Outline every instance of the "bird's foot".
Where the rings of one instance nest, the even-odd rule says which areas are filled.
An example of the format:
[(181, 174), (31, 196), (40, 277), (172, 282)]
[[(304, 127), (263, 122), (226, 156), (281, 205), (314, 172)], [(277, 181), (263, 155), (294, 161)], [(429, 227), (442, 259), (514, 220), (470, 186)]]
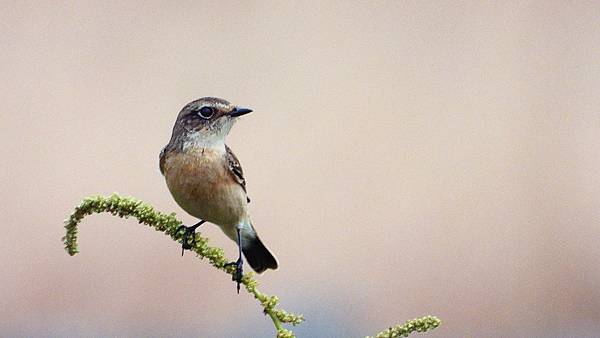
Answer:
[(187, 227), (189, 226), (182, 225), (178, 228), (177, 233), (179, 233), (183, 228), (185, 232), (182, 239), (182, 256), (184, 255), (184, 251), (192, 249), (195, 243), (195, 230), (206, 221), (201, 221), (196, 224), (192, 226)]
[(242, 281), (243, 273), (243, 260), (241, 257), (235, 262), (231, 262), (224, 265), (224, 267), (233, 266), (235, 266), (236, 270), (232, 276), (232, 280), (237, 282), (237, 289), (238, 295), (240, 290), (240, 285)]

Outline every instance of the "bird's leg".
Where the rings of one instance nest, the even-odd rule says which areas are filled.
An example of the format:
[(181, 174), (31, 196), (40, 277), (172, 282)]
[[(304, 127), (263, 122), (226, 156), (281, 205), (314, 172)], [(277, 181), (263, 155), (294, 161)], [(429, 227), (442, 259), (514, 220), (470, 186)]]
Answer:
[[(185, 229), (185, 232), (182, 239), (182, 256), (184, 255), (184, 251), (187, 249), (188, 250), (192, 248), (195, 242), (195, 230), (201, 225), (207, 221), (203, 220), (200, 220), (199, 222), (192, 226), (187, 227), (189, 226), (182, 225), (178, 228), (177, 232), (179, 232), (182, 228)], [(191, 236), (192, 240), (190, 242), (190, 238)]]
[(236, 281), (237, 283), (237, 291), (239, 295), (241, 280), (242, 282), (243, 272), (243, 268), (242, 247), (241, 230), (239, 227), (237, 230), (237, 234), (239, 254), (238, 259), (236, 262), (232, 262), (225, 264), (225, 267), (230, 266), (235, 266), (236, 270), (233, 276), (232, 275), (232, 280)]

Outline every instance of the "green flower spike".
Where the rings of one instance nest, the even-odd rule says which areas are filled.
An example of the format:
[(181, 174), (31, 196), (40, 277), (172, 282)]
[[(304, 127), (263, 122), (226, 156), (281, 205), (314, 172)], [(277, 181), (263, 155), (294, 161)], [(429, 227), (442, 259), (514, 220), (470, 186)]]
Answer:
[[(135, 217), (139, 222), (152, 227), (157, 231), (163, 232), (177, 242), (181, 242), (184, 234), (178, 229), (182, 223), (176, 218), (175, 213), (165, 214), (157, 211), (151, 206), (133, 197), (123, 197), (113, 193), (110, 197), (100, 196), (86, 197), (83, 201), (65, 221), (66, 235), (62, 238), (66, 251), (72, 256), (79, 252), (77, 243), (78, 225), (85, 216), (97, 213), (107, 212), (122, 218)], [(271, 296), (264, 294), (257, 289), (258, 281), (253, 278), (253, 272), (243, 274), (242, 283), (247, 291), (259, 301), (265, 314), (269, 315), (277, 332), (277, 338), (294, 338), (295, 336), (292, 331), (283, 328), (282, 323), (290, 324), (294, 326), (301, 323), (305, 320), (302, 315), (289, 313), (282, 309), (276, 309), (279, 300), (277, 296)], [(233, 276), (236, 267), (224, 265), (228, 262), (222, 249), (208, 246), (208, 239), (199, 234), (195, 234), (195, 242), (190, 250), (194, 252), (202, 259), (207, 259), (212, 266)], [(413, 332), (424, 332), (440, 325), (440, 320), (434, 317), (429, 316), (423, 318), (410, 321), (401, 326), (394, 327), (380, 333), (375, 337), (396, 337), (405, 336)]]

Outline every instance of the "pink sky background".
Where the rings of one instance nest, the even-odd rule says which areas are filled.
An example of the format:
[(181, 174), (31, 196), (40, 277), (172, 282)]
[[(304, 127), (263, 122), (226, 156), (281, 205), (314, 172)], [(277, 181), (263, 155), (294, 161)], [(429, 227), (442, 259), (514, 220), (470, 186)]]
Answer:
[[(179, 244), (136, 223), (104, 215), (88, 217), (80, 228), (80, 254), (70, 258), (62, 248), (62, 221), (85, 196), (117, 192), (143, 199), (164, 212), (176, 212), (188, 225), (195, 221), (175, 204), (158, 169), (158, 153), (168, 141), (176, 115), (184, 104), (203, 96), (217, 96), (256, 110), (236, 124), (227, 142), (242, 162), (247, 181), (253, 219), (260, 235), (280, 260), (280, 269), (260, 276), (263, 291), (280, 296), (284, 309), (305, 314), (307, 321), (295, 330), (299, 337), (363, 337), (409, 319), (433, 313), (445, 321), (442, 327), (422, 337), (590, 337), (600, 333), (600, 6), (592, 1), (455, 2), (206, 2), (22, 2), (4, 1), (0, 4), (0, 155), (2, 159), (0, 204), (0, 337), (270, 337), (275, 332), (254, 299), (244, 293), (237, 295), (230, 278), (189, 254), (181, 258)], [(233, 258), (237, 249), (214, 225), (205, 225), (201, 231)]]

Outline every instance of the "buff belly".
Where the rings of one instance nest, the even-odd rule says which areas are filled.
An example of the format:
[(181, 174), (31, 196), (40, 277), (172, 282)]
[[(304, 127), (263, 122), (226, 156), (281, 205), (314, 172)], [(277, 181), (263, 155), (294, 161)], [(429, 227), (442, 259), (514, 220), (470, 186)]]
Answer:
[(221, 152), (205, 149), (201, 149), (171, 154), (165, 161), (165, 176), (168, 187), (172, 195), (179, 206), (191, 215), (221, 226), (226, 233), (230, 232), (237, 225), (243, 222), (247, 215), (247, 209), (246, 195), (242, 187), (231, 177)]

